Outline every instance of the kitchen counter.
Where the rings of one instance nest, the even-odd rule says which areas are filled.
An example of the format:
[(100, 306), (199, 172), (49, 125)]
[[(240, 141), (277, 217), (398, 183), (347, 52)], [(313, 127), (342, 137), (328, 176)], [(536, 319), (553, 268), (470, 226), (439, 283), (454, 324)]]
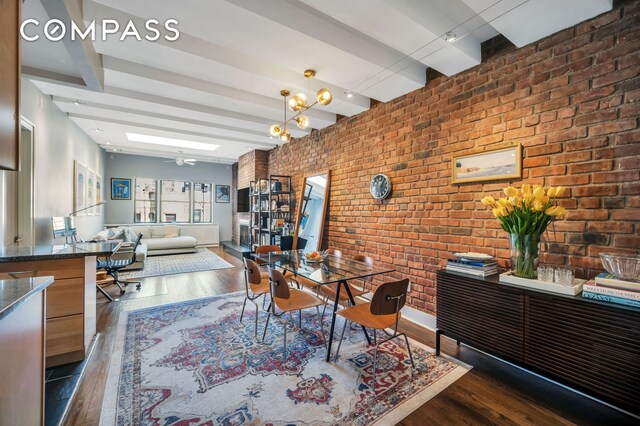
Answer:
[(106, 242), (98, 242), (96, 243), (83, 243), (43, 246), (27, 246), (23, 247), (15, 246), (9, 246), (0, 248), (0, 263), (7, 262), (17, 262), (42, 260), (70, 259), (91, 256), (104, 256), (112, 254), (119, 247), (120, 243)]
[[(46, 327), (46, 366), (51, 367), (81, 361), (87, 354), (96, 331), (96, 269), (98, 256), (108, 256), (118, 249), (120, 242), (100, 242), (28, 247), (9, 247), (0, 248), (0, 280), (37, 278), (53, 276), (54, 280), (46, 289), (46, 307), (45, 311)], [(32, 302), (22, 303), (18, 310), (22, 310), (22, 306)]]
[(0, 280), (0, 320), (15, 310), (22, 304), (26, 302), (32, 297), (45, 289), (54, 282), (53, 276), (45, 276), (43, 277), (29, 278), (6, 280)]

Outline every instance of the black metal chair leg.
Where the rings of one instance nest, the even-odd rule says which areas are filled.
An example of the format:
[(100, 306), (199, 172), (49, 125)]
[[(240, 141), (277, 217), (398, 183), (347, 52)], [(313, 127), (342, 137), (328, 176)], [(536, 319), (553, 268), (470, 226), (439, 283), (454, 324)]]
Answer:
[(407, 335), (404, 333), (401, 334), (405, 337), (404, 338), (406, 343), (407, 349), (410, 359), (412, 366), (412, 368), (415, 368), (415, 365), (412, 354), (408, 339)]
[(269, 321), (271, 316), (271, 312), (269, 312), (268, 315), (263, 334), (262, 341), (264, 341), (266, 336), (266, 334), (268, 327)]
[(248, 299), (246, 296), (243, 303), (243, 309), (242, 307), (241, 315), (239, 321), (242, 322), (244, 311), (245, 311), (246, 303)]
[(118, 282), (125, 284), (123, 285), (127, 286), (130, 284), (136, 284), (136, 290), (140, 290), (141, 288), (141, 282), (139, 281), (135, 281), (121, 280)]
[(339, 341), (336, 353), (334, 358), (334, 362), (337, 361), (342, 342), (347, 325), (349, 322), (346, 318), (343, 327)]
[(110, 296), (103, 288), (98, 285), (96, 285), (97, 290), (102, 294), (111, 302), (115, 301), (115, 299)]

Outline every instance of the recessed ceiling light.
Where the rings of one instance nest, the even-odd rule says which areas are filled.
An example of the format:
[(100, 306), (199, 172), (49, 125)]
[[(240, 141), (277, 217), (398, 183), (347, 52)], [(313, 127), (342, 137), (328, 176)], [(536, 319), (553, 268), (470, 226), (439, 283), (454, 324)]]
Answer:
[(75, 104), (73, 105), (84, 105), (84, 103), (79, 101), (77, 98), (73, 103)]
[(98, 133), (104, 132), (104, 130), (99, 128), (94, 128), (93, 130)]
[(349, 91), (345, 91), (344, 93), (347, 97), (348, 98), (353, 98), (354, 95), (352, 91), (348, 90)]
[(219, 145), (177, 139), (130, 133), (126, 133), (128, 140), (134, 142), (153, 144), (174, 147), (209, 151), (213, 151), (219, 148)]
[(450, 31), (446, 33), (445, 34), (445, 41), (452, 43), (456, 41), (457, 40), (457, 36), (454, 32)]
[(106, 142), (106, 145), (110, 145), (110, 142)]

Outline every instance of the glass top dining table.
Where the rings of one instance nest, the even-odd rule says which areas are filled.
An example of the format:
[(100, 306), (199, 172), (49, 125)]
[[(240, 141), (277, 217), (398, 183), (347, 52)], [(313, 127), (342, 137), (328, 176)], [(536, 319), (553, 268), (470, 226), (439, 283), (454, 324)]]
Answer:
[[(285, 251), (253, 254), (254, 258), (260, 262), (291, 272), (295, 277), (302, 276), (320, 285), (325, 285), (337, 283), (337, 290), (334, 302), (326, 359), (328, 363), (330, 359), (340, 291), (344, 288), (352, 305), (357, 304), (347, 284), (348, 280), (361, 279), (386, 273), (395, 272), (392, 268), (370, 265), (366, 263), (352, 259), (330, 255), (326, 255), (320, 262), (311, 261), (306, 258), (304, 250)], [(365, 328), (361, 326), (367, 341), (371, 345), (370, 338)]]
[(298, 276), (304, 277), (320, 285), (330, 284), (339, 282), (365, 278), (386, 273), (394, 272), (395, 270), (387, 267), (373, 266), (369, 265), (363, 262), (343, 257), (338, 257), (330, 255), (326, 255), (322, 261), (318, 262), (311, 261), (306, 258), (304, 250), (293, 250), (289, 251), (285, 251), (255, 254), (254, 257), (260, 261), (292, 273)]

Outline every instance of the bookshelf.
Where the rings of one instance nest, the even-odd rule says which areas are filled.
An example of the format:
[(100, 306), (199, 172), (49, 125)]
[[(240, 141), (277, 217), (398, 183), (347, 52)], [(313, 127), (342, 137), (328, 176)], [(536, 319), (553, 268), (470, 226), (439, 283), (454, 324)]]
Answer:
[(250, 208), (250, 245), (253, 252), (258, 245), (279, 245), (286, 224), (292, 225), (292, 193), (291, 176), (277, 175), (272, 175), (267, 179), (262, 178), (250, 182), (249, 204)]

